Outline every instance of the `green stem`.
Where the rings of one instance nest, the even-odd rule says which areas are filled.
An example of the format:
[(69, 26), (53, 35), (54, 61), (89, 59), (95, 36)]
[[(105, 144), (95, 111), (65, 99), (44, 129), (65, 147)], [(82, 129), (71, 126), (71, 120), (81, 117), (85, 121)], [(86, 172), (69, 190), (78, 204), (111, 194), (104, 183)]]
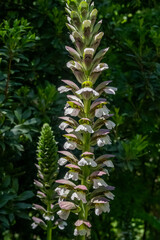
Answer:
[[(48, 221), (47, 224), (47, 240), (52, 240), (52, 221)], [(51, 208), (50, 210), (50, 205), (52, 204), (48, 203), (47, 210), (47, 212), (50, 212)]]
[[(91, 136), (90, 133), (84, 133), (83, 136), (83, 152), (90, 151), (90, 140)], [(86, 220), (87, 222), (88, 216), (88, 208), (86, 204), (84, 204), (81, 200), (81, 205), (80, 203), (81, 208), (81, 212), (79, 214), (80, 219)], [(86, 179), (89, 174), (89, 170), (88, 166), (84, 166), (83, 171), (81, 182), (82, 185), (87, 185), (87, 183)], [(90, 110), (91, 100), (84, 100), (84, 109), (85, 117), (88, 118), (89, 118), (89, 114)], [(84, 236), (79, 236), (79, 240), (86, 240), (86, 237)]]
[(47, 224), (47, 240), (52, 240), (52, 224), (50, 220)]

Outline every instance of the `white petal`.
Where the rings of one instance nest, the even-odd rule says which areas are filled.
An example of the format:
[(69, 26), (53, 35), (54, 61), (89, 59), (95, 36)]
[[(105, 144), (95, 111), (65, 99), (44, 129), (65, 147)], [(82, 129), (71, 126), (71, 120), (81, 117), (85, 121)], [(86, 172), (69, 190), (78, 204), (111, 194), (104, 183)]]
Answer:
[(91, 92), (92, 92), (94, 96), (99, 96), (99, 93), (97, 92), (93, 89), (89, 87), (84, 87), (86, 88), (82, 88), (79, 90), (75, 92), (79, 95), (81, 95), (82, 93)]
[(64, 147), (65, 150), (69, 150), (67, 149), (74, 150), (77, 146), (78, 145), (74, 142), (65, 142)]
[(87, 203), (86, 198), (86, 194), (84, 192), (80, 191), (78, 192), (77, 193), (77, 194), (79, 198), (79, 201), (80, 199), (83, 203)]
[(66, 227), (64, 226), (67, 226), (67, 223), (65, 221), (61, 221), (58, 225), (59, 229), (62, 230)]
[(74, 192), (71, 197), (71, 200), (74, 200), (75, 198), (79, 200), (80, 200), (76, 192)]
[(95, 115), (98, 119), (99, 118), (103, 116), (108, 116), (110, 110), (105, 106), (103, 106), (103, 108), (96, 109), (95, 111)]
[(66, 130), (64, 129), (70, 125), (65, 122), (62, 122), (59, 126), (59, 128), (62, 130)]
[(74, 231), (74, 236), (78, 236), (78, 231), (76, 227)]
[(109, 129), (111, 129), (115, 127), (117, 125), (115, 123), (109, 120), (105, 122), (105, 126)]
[(114, 168), (113, 162), (111, 160), (107, 160), (107, 161), (102, 162), (108, 167)]
[(103, 179), (99, 178), (95, 178), (94, 180), (93, 178), (93, 188), (96, 189), (102, 186), (103, 186), (107, 187), (108, 185), (107, 184)]
[(61, 219), (66, 220), (67, 220), (68, 217), (70, 213), (70, 210), (65, 210), (63, 209), (57, 212), (57, 213)]
[(78, 172), (76, 172), (70, 171), (66, 173), (64, 179), (71, 179), (75, 181), (79, 180), (78, 179)]
[(70, 190), (69, 189), (57, 187), (55, 190), (55, 193), (56, 191), (58, 195), (63, 197), (67, 197), (68, 193), (69, 195)]
[(39, 225), (37, 224), (36, 224), (35, 222), (31, 224), (32, 229), (34, 229)]
[(78, 116), (78, 115), (80, 111), (79, 109), (70, 108), (66, 108), (65, 111), (64, 115), (65, 113), (65, 115)]
[(82, 158), (78, 163), (79, 166), (83, 166), (88, 165), (88, 163), (85, 158)]
[(105, 93), (112, 94), (116, 95), (115, 94), (115, 91), (117, 91), (117, 88), (113, 87), (108, 87), (104, 89)]
[(90, 125), (84, 124), (85, 125), (80, 125), (76, 128), (75, 132), (83, 131), (91, 133), (95, 133), (94, 132)]
[(104, 193), (105, 196), (112, 200), (113, 200), (115, 195), (114, 194), (110, 192), (108, 192)]
[(105, 144), (105, 140), (102, 138), (98, 138), (97, 140), (97, 144), (99, 147), (103, 147)]
[(101, 209), (97, 206), (95, 206), (95, 213), (98, 217), (102, 212)]
[(109, 146), (111, 144), (111, 140), (109, 136), (108, 135), (97, 139), (97, 144), (99, 147), (103, 147), (103, 146), (108, 144)]
[(65, 165), (67, 162), (68, 161), (64, 158), (60, 158), (58, 161), (58, 164), (61, 166)]
[(89, 54), (93, 55), (95, 50), (92, 48), (85, 48), (84, 51), (85, 54)]
[(71, 90), (72, 89), (64, 86), (62, 86), (58, 88), (58, 90), (60, 93), (67, 92)]

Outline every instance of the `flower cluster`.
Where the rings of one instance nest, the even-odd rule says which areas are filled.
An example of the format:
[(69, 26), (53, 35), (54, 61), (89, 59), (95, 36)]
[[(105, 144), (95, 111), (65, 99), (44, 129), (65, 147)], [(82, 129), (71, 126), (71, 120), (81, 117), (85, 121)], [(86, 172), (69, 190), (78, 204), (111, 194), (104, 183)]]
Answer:
[[(110, 131), (116, 126), (109, 118), (113, 115), (109, 111), (107, 100), (101, 97), (103, 93), (106, 95), (111, 94), (115, 94), (116, 88), (109, 86), (111, 81), (107, 81), (97, 84), (97, 80), (103, 71), (108, 69), (108, 64), (100, 62), (109, 49), (108, 48), (101, 50), (97, 53), (96, 52), (104, 33), (99, 31), (102, 21), (96, 22), (98, 10), (94, 8), (94, 4), (89, 0), (68, 0), (66, 6), (67, 16), (68, 21), (67, 26), (70, 32), (70, 37), (75, 49), (67, 46), (66, 49), (73, 59), (67, 63), (67, 67), (72, 71), (78, 83), (67, 80), (62, 80), (64, 85), (59, 88), (60, 93), (69, 92), (68, 99), (64, 109), (64, 117), (61, 117), (62, 121), (59, 127), (66, 132), (64, 135), (66, 141), (64, 145), (64, 151), (60, 151), (61, 157), (58, 162), (60, 166), (64, 165), (68, 170), (64, 178), (56, 181), (60, 185), (55, 189), (59, 196), (59, 209), (58, 214), (61, 219), (66, 220), (71, 212), (78, 214), (78, 219), (75, 224), (75, 228), (74, 235), (86, 236), (90, 236), (91, 225), (87, 218), (93, 208), (96, 215), (100, 215), (101, 213), (110, 211), (109, 201), (115, 197), (111, 191), (115, 188), (108, 185), (103, 178), (105, 175), (109, 175), (108, 169), (114, 167), (111, 159), (115, 156), (106, 154), (97, 158), (94, 153), (94, 146), (97, 145), (100, 147), (111, 144), (111, 140), (109, 136)], [(68, 150), (78, 149), (81, 154), (78, 158)]]
[[(64, 228), (66, 224), (63, 220), (59, 219), (55, 219), (56, 211), (57, 211), (56, 206), (56, 195), (54, 192), (55, 186), (54, 186), (58, 171), (57, 170), (57, 157), (58, 159), (57, 150), (57, 145), (50, 127), (48, 124), (44, 124), (42, 128), (41, 135), (39, 139), (37, 152), (37, 156), (38, 164), (36, 164), (37, 169), (38, 171), (37, 176), (38, 180), (34, 180), (35, 185), (37, 189), (38, 187), (37, 196), (40, 200), (40, 205), (38, 204), (33, 204), (33, 208), (37, 211), (39, 212), (38, 217), (36, 216), (32, 217), (33, 223), (32, 222), (32, 227), (33, 229), (39, 226), (45, 230), (47, 230), (47, 235), (51, 235), (52, 230), (53, 226), (58, 225), (59, 229), (64, 229)], [(39, 215), (43, 216), (41, 217), (43, 218), (39, 218)]]

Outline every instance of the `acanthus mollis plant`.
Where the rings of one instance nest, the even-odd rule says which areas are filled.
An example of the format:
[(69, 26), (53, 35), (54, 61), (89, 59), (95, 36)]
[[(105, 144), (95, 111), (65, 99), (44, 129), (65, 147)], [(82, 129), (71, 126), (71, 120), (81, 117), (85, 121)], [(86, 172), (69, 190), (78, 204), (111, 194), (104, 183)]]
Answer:
[[(57, 149), (57, 144), (50, 126), (47, 123), (43, 125), (40, 138), (39, 139), (37, 150), (37, 159), (38, 163), (36, 165), (38, 171), (37, 176), (37, 180), (34, 180), (34, 184), (38, 189), (37, 196), (40, 200), (41, 204), (33, 204), (33, 208), (38, 211), (38, 216), (31, 217), (33, 221), (32, 226), (33, 229), (39, 226), (47, 232), (47, 240), (52, 240), (52, 230), (58, 225), (59, 229), (64, 229), (65, 225), (68, 225), (64, 221), (55, 217), (57, 209), (57, 198), (55, 192), (55, 181), (57, 176), (58, 170), (58, 166), (57, 162), (58, 158)], [(39, 214), (42, 216), (39, 218)]]
[[(102, 21), (96, 22), (98, 10), (94, 8), (94, 4), (89, 0), (84, 1), (76, 0), (68, 0), (66, 5), (67, 17), (68, 21), (67, 26), (71, 33), (70, 38), (76, 49), (67, 46), (66, 49), (73, 59), (67, 63), (67, 66), (73, 73), (78, 82), (77, 84), (69, 80), (61, 80), (65, 85), (59, 88), (60, 93), (72, 91), (72, 95), (67, 95), (68, 100), (65, 107), (65, 117), (59, 117), (63, 120), (59, 127), (67, 132), (64, 137), (67, 139), (64, 145), (64, 151), (60, 151), (61, 157), (58, 162), (61, 166), (65, 165), (68, 170), (64, 178), (56, 181), (60, 186), (55, 190), (59, 195), (59, 208), (58, 215), (65, 221), (68, 217), (71, 211), (78, 215), (78, 219), (75, 223), (74, 236), (80, 235), (80, 239), (85, 239), (90, 236), (91, 228), (91, 224), (88, 219), (92, 209), (94, 209), (96, 215), (100, 215), (101, 213), (110, 211), (109, 201), (114, 198), (114, 194), (110, 191), (114, 190), (114, 187), (108, 185), (103, 178), (105, 175), (109, 175), (108, 168), (113, 168), (114, 166), (111, 160), (114, 156), (107, 154), (96, 158), (94, 151), (95, 144), (101, 147), (108, 144), (112, 144), (109, 136), (110, 130), (116, 125), (108, 118), (112, 116), (107, 106), (107, 100), (101, 97), (102, 93), (111, 94), (115, 94), (116, 88), (108, 86), (111, 81), (106, 81), (99, 84), (96, 84), (98, 78), (104, 70), (108, 69), (108, 64), (100, 62), (108, 50), (108, 48), (104, 49), (96, 53), (104, 33), (99, 31)], [(80, 153), (78, 158), (68, 150), (78, 149)], [(76, 117), (74, 120), (72, 117)]]

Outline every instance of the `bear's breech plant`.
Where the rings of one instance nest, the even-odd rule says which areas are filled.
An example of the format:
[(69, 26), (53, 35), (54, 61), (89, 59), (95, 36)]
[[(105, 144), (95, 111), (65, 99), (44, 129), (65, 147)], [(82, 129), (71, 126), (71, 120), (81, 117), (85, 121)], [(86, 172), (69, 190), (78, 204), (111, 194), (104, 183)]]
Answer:
[[(69, 80), (62, 80), (64, 85), (59, 88), (60, 93), (69, 92), (67, 96), (68, 100), (65, 106), (64, 117), (59, 118), (63, 120), (59, 127), (67, 132), (63, 135), (66, 139), (64, 146), (64, 151), (60, 151), (61, 157), (58, 162), (61, 166), (65, 165), (68, 170), (63, 179), (55, 181), (60, 185), (55, 189), (59, 196), (59, 209), (58, 214), (61, 219), (66, 220), (71, 212), (77, 213), (77, 221), (73, 224), (75, 225), (74, 236), (80, 236), (80, 239), (85, 239), (90, 236), (91, 230), (91, 224), (88, 219), (91, 212), (94, 208), (94, 213), (98, 216), (104, 212), (110, 212), (110, 206), (109, 201), (115, 197), (111, 191), (115, 188), (108, 185), (103, 178), (109, 174), (108, 168), (113, 168), (114, 166), (112, 161), (113, 155), (106, 154), (96, 158), (94, 150), (95, 144), (99, 147), (112, 144), (109, 136), (110, 130), (116, 126), (109, 118), (113, 115), (109, 111), (107, 100), (100, 95), (104, 94), (115, 94), (116, 88), (109, 86), (111, 81), (107, 81), (97, 84), (97, 80), (103, 71), (109, 68), (107, 64), (101, 61), (107, 52), (108, 48), (96, 52), (99, 46), (104, 33), (100, 31), (102, 21), (96, 22), (98, 12), (93, 3), (89, 0), (84, 1), (70, 0), (66, 2), (67, 21), (68, 20), (67, 26), (70, 32), (70, 38), (75, 48), (66, 46), (66, 50), (70, 53), (72, 60), (67, 63), (67, 67), (72, 71), (77, 81), (76, 83)], [(69, 151), (78, 149), (79, 155), (78, 157)]]
[(57, 219), (56, 215), (57, 209), (57, 199), (55, 191), (55, 182), (58, 172), (58, 166), (57, 162), (58, 158), (57, 150), (57, 144), (54, 136), (50, 126), (47, 123), (43, 125), (40, 138), (39, 139), (37, 150), (37, 162), (36, 166), (38, 171), (37, 172), (37, 179), (33, 181), (37, 189), (37, 196), (40, 200), (40, 203), (36, 204), (33, 204), (33, 207), (37, 212), (36, 216), (32, 217), (33, 222), (32, 227), (33, 229), (39, 226), (46, 232), (47, 236), (46, 240), (53, 240), (53, 236), (52, 231), (56, 228), (57, 224), (59, 228), (62, 229), (65, 227), (66, 223), (61, 219)]

